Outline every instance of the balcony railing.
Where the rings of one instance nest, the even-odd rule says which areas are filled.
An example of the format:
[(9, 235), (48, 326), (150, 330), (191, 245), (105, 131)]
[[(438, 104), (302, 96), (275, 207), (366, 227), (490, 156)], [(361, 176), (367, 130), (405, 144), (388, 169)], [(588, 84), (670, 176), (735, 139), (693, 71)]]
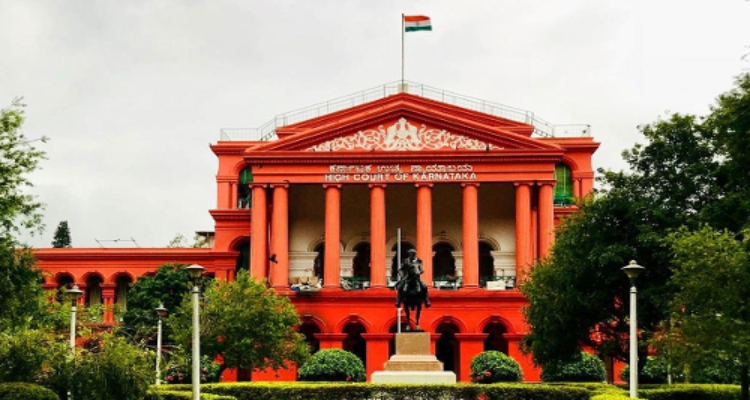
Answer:
[(533, 135), (539, 137), (586, 137), (591, 135), (591, 127), (587, 124), (574, 124), (554, 125), (541, 118), (537, 117), (533, 112), (526, 110), (462, 95), (414, 82), (405, 82), (397, 81), (373, 88), (279, 115), (257, 128), (223, 128), (220, 132), (220, 141), (269, 141), (277, 139), (276, 132), (277, 128), (300, 122), (384, 98), (401, 92), (405, 92), (422, 97), (495, 116), (533, 125), (535, 129)]

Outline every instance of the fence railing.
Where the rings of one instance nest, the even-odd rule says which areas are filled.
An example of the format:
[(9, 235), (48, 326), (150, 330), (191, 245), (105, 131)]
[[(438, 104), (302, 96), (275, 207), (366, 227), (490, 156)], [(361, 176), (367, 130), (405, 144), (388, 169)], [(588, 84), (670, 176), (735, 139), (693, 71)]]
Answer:
[(576, 124), (554, 125), (538, 117), (530, 111), (466, 96), (418, 83), (397, 81), (279, 115), (257, 128), (223, 128), (220, 132), (220, 141), (267, 141), (277, 139), (276, 128), (286, 126), (377, 100), (402, 92), (408, 93), (422, 97), (495, 116), (529, 124), (535, 127), (534, 136), (541, 137), (578, 137), (591, 135), (591, 127), (587, 124)]

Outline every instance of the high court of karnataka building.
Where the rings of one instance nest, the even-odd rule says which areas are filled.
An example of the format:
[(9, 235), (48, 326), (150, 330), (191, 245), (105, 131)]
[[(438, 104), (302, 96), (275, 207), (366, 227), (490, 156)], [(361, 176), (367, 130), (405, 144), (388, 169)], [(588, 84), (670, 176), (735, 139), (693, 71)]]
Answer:
[[(554, 240), (554, 226), (575, 209), (574, 202), (592, 190), (594, 174), (590, 159), (598, 147), (586, 125), (556, 126), (546, 123), (530, 112), (466, 97), (417, 84), (386, 85), (277, 117), (257, 130), (223, 130), (219, 141), (209, 147), (218, 159), (215, 208), (208, 211), (215, 221), (209, 248), (84, 248), (35, 250), (41, 268), (46, 272), (45, 288), (53, 290), (75, 282), (86, 294), (81, 303), (106, 305), (105, 323), (116, 323), (112, 306), (127, 307), (127, 291), (134, 281), (166, 263), (200, 264), (217, 279), (232, 280), (238, 270), (245, 269), (291, 299), (302, 321), (300, 328), (313, 348), (345, 348), (363, 359), (369, 376), (383, 367), (393, 350), (393, 334), (397, 328), (394, 285), (399, 232), (402, 252), (415, 248), (424, 265), (423, 280), (429, 285), (432, 308), (423, 309), (421, 327), (432, 334), (433, 352), (462, 381), (469, 381), (469, 360), (484, 350), (500, 350), (520, 362), (526, 381), (539, 381), (539, 369), (518, 349), (521, 338), (529, 331), (522, 312), (528, 302), (517, 288), (537, 259), (548, 254)], [(244, 371), (228, 378), (258, 380), (295, 379), (295, 372)]]

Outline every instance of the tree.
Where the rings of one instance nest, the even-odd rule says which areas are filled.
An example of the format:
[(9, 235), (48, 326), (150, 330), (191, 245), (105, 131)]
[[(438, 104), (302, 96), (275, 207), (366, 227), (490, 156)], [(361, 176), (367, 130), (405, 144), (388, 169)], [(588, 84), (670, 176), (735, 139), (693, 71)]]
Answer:
[(23, 105), (19, 99), (15, 99), (9, 108), (0, 110), (0, 275), (3, 279), (0, 289), (0, 330), (19, 327), (28, 324), (30, 319), (40, 311), (40, 298), (43, 290), (39, 284), (42, 278), (40, 271), (35, 267), (33, 255), (16, 240), (15, 235), (25, 229), (36, 233), (42, 228), (40, 211), (42, 206), (34, 197), (24, 192), (31, 184), (27, 177), (38, 167), (40, 160), (44, 158), (44, 153), (31, 145), (36, 140), (28, 140), (20, 130), (24, 120)]
[[(129, 335), (136, 341), (145, 340), (150, 341), (155, 339), (158, 317), (154, 310), (162, 303), (170, 313), (175, 312), (179, 307), (185, 294), (189, 293), (191, 286), (189, 277), (182, 264), (166, 264), (159, 267), (153, 276), (142, 276), (133, 284), (131, 289), (128, 293), (128, 306), (123, 318), (121, 333)], [(163, 338), (165, 343), (169, 342), (173, 329), (170, 324), (164, 324)]]
[(206, 237), (196, 234), (193, 239), (193, 243), (189, 243), (187, 238), (182, 234), (177, 234), (169, 243), (167, 246), (169, 248), (204, 248), (209, 247)]
[(72, 243), (71, 238), (69, 226), (67, 221), (61, 221), (58, 226), (55, 232), (54, 237), (52, 244), (53, 248), (70, 248)]
[[(585, 345), (606, 356), (625, 359), (628, 309), (627, 298), (629, 283), (620, 268), (633, 258), (648, 268), (638, 280), (639, 300), (639, 330), (643, 339), (649, 339), (667, 318), (676, 287), (668, 285), (671, 274), (671, 250), (664, 237), (682, 227), (693, 231), (704, 223), (720, 229), (742, 227), (750, 220), (750, 188), (747, 164), (750, 160), (747, 137), (750, 125), (750, 76), (744, 75), (738, 79), (738, 88), (720, 97), (717, 105), (707, 118), (676, 114), (640, 128), (647, 142), (622, 153), (632, 172), (599, 171), (601, 191), (578, 206), (581, 210), (561, 224), (551, 256), (537, 265), (522, 288), (530, 303), (525, 315), (533, 328), (524, 341), (525, 349), (533, 353), (534, 361), (540, 363), (570, 359)], [(640, 340), (640, 368), (645, 362), (646, 340)]]
[(678, 343), (670, 354), (674, 360), (688, 364), (706, 358), (720, 359), (724, 365), (738, 364), (743, 400), (748, 400), (748, 368), (750, 364), (750, 332), (747, 328), (750, 324), (750, 255), (750, 231), (743, 235), (739, 241), (736, 235), (726, 231), (720, 231), (704, 226), (694, 232), (684, 228), (669, 236), (674, 253), (673, 274), (671, 282), (678, 290), (672, 302), (673, 320), (670, 338)]
[[(219, 282), (206, 288), (204, 300), (201, 305), (201, 348), (203, 353), (213, 357), (222, 356), (225, 368), (234, 368), (262, 369), (269, 368), (276, 369), (288, 367), (288, 361), (300, 364), (309, 357), (309, 349), (302, 335), (295, 330), (300, 321), (293, 306), (287, 297), (277, 295), (274, 290), (251, 278), (246, 271), (240, 271), (233, 282)], [(191, 301), (184, 301), (176, 313), (170, 316), (168, 324), (173, 326), (176, 341), (186, 349), (190, 349), (192, 318)]]

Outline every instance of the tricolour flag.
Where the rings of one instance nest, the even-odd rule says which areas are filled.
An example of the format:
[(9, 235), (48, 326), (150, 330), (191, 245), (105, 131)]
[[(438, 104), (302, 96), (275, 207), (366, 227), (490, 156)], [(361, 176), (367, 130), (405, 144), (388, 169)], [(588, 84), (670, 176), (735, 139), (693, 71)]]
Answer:
[(404, 16), (404, 22), (405, 32), (420, 31), (432, 31), (430, 18), (426, 16)]

